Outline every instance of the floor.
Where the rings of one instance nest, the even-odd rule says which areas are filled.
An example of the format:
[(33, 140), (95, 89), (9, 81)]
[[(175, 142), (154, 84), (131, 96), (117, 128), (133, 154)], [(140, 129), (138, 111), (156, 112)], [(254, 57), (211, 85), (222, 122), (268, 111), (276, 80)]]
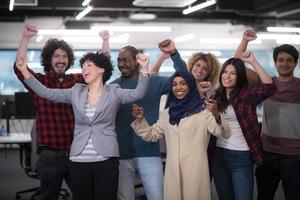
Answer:
[[(39, 181), (28, 177), (27, 176), (24, 171), (21, 167), (19, 161), (19, 150), (14, 148), (15, 149), (3, 149), (3, 147), (0, 147), (0, 200), (15, 200), (16, 196), (16, 192), (26, 189), (34, 187), (39, 186)], [(143, 189), (139, 187), (136, 191), (136, 200), (146, 200)], [(275, 200), (285, 200), (283, 195), (281, 187), (277, 192)], [(21, 200), (30, 200), (31, 196), (31, 193), (22, 195)], [(214, 187), (212, 187), (212, 200), (218, 200)], [(64, 189), (68, 187), (64, 184)], [(254, 196), (256, 196), (256, 191), (254, 191)]]
[[(19, 149), (4, 149), (0, 146), (0, 200), (16, 200), (16, 192), (27, 189), (39, 186), (39, 181), (28, 177), (20, 165), (19, 160)], [(143, 188), (136, 188), (136, 200), (146, 200)], [(21, 194), (21, 200), (30, 200), (33, 193)], [(63, 187), (68, 188), (64, 182)], [(67, 198), (72, 200), (72, 197)]]

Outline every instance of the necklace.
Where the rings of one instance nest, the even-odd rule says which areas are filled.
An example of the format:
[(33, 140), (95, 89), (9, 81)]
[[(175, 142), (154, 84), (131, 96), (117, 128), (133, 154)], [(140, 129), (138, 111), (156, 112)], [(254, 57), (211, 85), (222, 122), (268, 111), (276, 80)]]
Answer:
[(92, 98), (95, 98), (100, 96), (102, 94), (100, 93), (96, 95), (93, 95), (89, 93), (88, 92), (88, 96)]

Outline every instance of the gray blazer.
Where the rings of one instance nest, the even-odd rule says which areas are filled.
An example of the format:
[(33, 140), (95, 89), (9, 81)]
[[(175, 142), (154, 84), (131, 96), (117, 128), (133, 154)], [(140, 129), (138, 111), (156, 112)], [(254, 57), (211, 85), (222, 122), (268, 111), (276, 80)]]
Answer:
[(66, 89), (50, 89), (41, 84), (36, 78), (32, 77), (23, 81), (38, 95), (38, 96), (62, 103), (68, 103), (72, 105), (75, 118), (74, 138), (71, 147), (70, 156), (76, 156), (82, 151), (88, 142), (89, 137), (91, 137), (94, 148), (99, 154), (105, 157), (115, 157), (119, 156), (119, 151), (116, 132), (115, 129), (115, 119), (120, 104), (130, 103), (142, 98), (145, 94), (147, 90), (149, 81), (149, 77), (140, 75), (136, 89), (122, 89), (116, 84), (105, 85), (103, 93), (99, 101), (96, 106), (96, 111), (92, 120), (90, 121), (86, 115), (84, 109), (84, 107), (87, 101), (88, 88), (86, 84), (75, 84), (72, 88)]

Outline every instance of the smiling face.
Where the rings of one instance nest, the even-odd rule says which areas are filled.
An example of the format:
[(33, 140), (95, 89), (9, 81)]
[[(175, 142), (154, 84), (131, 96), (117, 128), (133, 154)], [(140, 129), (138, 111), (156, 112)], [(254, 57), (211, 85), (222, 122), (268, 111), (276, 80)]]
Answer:
[(138, 77), (139, 71), (138, 63), (137, 63), (136, 59), (135, 59), (130, 51), (125, 49), (121, 49), (119, 53), (118, 60), (118, 66), (119, 70), (121, 73), (123, 77), (128, 77), (133, 78)]
[(89, 84), (95, 81), (100, 77), (101, 71), (103, 71), (103, 68), (100, 68), (93, 63), (92, 61), (88, 60), (87, 60), (83, 63), (82, 68), (82, 75), (86, 83)]
[(69, 62), (69, 60), (67, 52), (59, 48), (54, 51), (51, 61), (52, 71), (59, 77), (63, 76), (64, 75)]
[(230, 65), (227, 65), (224, 71), (221, 76), (222, 84), (226, 89), (231, 89), (236, 86), (237, 76), (237, 74), (235, 68), (232, 64), (228, 64)]
[(296, 64), (293, 57), (289, 54), (284, 52), (280, 52), (277, 57), (275, 64), (277, 71), (279, 75), (279, 77), (285, 78), (289, 78), (293, 77), (294, 70), (296, 66)]
[(193, 66), (191, 72), (196, 80), (197, 82), (201, 82), (206, 80), (208, 76), (208, 67), (207, 63), (203, 60), (202, 59), (198, 59)]
[(182, 99), (188, 94), (189, 90), (189, 88), (186, 82), (182, 77), (178, 76), (174, 78), (172, 84), (172, 91), (174, 95), (177, 99)]

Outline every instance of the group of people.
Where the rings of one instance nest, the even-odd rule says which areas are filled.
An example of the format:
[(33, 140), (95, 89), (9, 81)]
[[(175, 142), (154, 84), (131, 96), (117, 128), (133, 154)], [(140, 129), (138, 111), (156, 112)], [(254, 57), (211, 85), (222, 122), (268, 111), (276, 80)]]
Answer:
[[(298, 61), (298, 52), (293, 46), (286, 44), (275, 48), (273, 56), (278, 76), (272, 78), (257, 61), (253, 53), (246, 51), (248, 43), (256, 38), (256, 33), (252, 30), (246, 30), (234, 56), (226, 61), (221, 67), (217, 59), (213, 54), (199, 52), (192, 55), (186, 65), (172, 40), (166, 40), (158, 44), (161, 54), (154, 66), (149, 70), (149, 58), (132, 46), (123, 47), (119, 52), (117, 62), (121, 76), (109, 84), (105, 84), (112, 76), (113, 67), (110, 60), (109, 33), (105, 31), (99, 34), (103, 40), (101, 52), (88, 52), (80, 60), (81, 74), (65, 74), (74, 62), (74, 54), (72, 49), (64, 40), (49, 39), (41, 52), (41, 61), (45, 74), (36, 73), (27, 66), (27, 48), (29, 40), (37, 34), (37, 28), (26, 24), (21, 39), (14, 67), (15, 73), (34, 98), (38, 139), (38, 151), (40, 155), (39, 170), (41, 185), (41, 199), (58, 199), (62, 181), (66, 181), (76, 200), (87, 199), (134, 200), (136, 172), (140, 177), (148, 200), (211, 200), (210, 182), (213, 177), (220, 200), (252, 200), (254, 187), (254, 167), (256, 178), (259, 200), (272, 200), (281, 179), (286, 200), (300, 200), (300, 193), (297, 187), (300, 183), (300, 135), (299, 130), (300, 79), (294, 76), (294, 70)], [(176, 72), (170, 78), (157, 75), (161, 64), (166, 58), (171, 58)], [(159, 140), (163, 136), (166, 140), (167, 152), (165, 171), (160, 157)], [(264, 102), (262, 129), (257, 120), (256, 106)], [(163, 94), (168, 94), (166, 109), (159, 115), (160, 99)], [(245, 66), (245, 62), (250, 63), (254, 71)]]

